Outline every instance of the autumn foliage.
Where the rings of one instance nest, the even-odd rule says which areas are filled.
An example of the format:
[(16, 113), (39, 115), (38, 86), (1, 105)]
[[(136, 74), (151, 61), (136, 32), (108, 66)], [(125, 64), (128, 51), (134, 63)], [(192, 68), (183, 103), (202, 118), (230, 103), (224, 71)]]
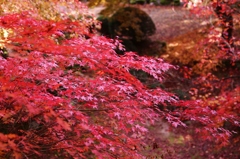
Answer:
[[(190, 101), (187, 101), (182, 104), (188, 107), (184, 112), (184, 116), (190, 119), (194, 116), (195, 120), (199, 121), (204, 127), (197, 128), (196, 131), (200, 133), (204, 139), (210, 140), (213, 136), (216, 142), (221, 143), (221, 145), (225, 145), (229, 144), (228, 140), (231, 135), (239, 133), (239, 112), (240, 114), (239, 105), (239, 70), (240, 72), (239, 65), (239, 36), (234, 29), (233, 22), (239, 30), (239, 13), (234, 5), (237, 2), (233, 0), (226, 1), (218, 0), (216, 1), (209, 1), (208, 3), (200, 2), (189, 9), (191, 12), (201, 17), (214, 17), (214, 20), (210, 20), (210, 25), (206, 26), (207, 27), (194, 30), (192, 34), (197, 33), (198, 35), (194, 36), (196, 45), (195, 48), (180, 48), (181, 46), (177, 47), (176, 51), (182, 51), (179, 57), (175, 58), (175, 63), (180, 64), (182, 76), (189, 81), (191, 98), (195, 103), (198, 99), (201, 110), (195, 104), (189, 105)], [(182, 39), (182, 44), (187, 46), (186, 43), (190, 43), (192, 39)], [(238, 19), (234, 19), (233, 17), (238, 17)], [(174, 59), (174, 55), (170, 58)]]
[[(225, 108), (215, 112), (211, 107), (202, 106), (202, 101), (186, 101), (180, 102), (176, 96), (160, 88), (150, 89), (130, 73), (130, 69), (143, 70), (160, 82), (164, 81), (164, 73), (175, 67), (165, 62), (161, 59), (141, 57), (134, 53), (128, 52), (121, 56), (115, 53), (115, 49), (122, 49), (120, 43), (115, 39), (110, 39), (96, 34), (90, 29), (93, 23), (97, 23), (92, 17), (85, 15), (84, 5), (77, 1), (72, 3), (79, 10), (84, 10), (76, 17), (63, 15), (54, 19), (42, 16), (38, 10), (27, 10), (23, 12), (7, 13), (2, 14), (0, 18), (0, 25), (4, 35), (1, 40), (0, 91), (0, 158), (142, 158), (141, 150), (145, 146), (144, 139), (148, 131), (147, 127), (160, 118), (165, 119), (175, 127), (180, 125), (187, 126), (181, 121), (190, 120), (195, 121), (206, 126), (201, 132), (205, 133), (205, 137), (210, 138), (211, 134), (221, 142), (226, 142), (231, 132), (221, 126), (222, 121), (229, 121), (239, 126), (237, 115), (224, 113)], [(173, 111), (159, 109), (159, 105), (164, 107), (168, 105), (175, 105), (177, 109)], [(239, 108), (239, 97), (233, 103), (237, 102)], [(217, 119), (220, 115), (222, 119)]]
[(1, 155), (5, 158), (22, 158), (26, 156), (30, 158), (43, 157), (70, 158), (87, 158), (97, 156), (101, 158), (108, 158), (129, 156), (139, 156), (137, 149), (141, 139), (148, 130), (143, 126), (154, 120), (158, 115), (154, 110), (154, 105), (175, 100), (172, 95), (160, 89), (152, 90), (147, 89), (142, 83), (129, 73), (129, 68), (142, 69), (161, 81), (163, 77), (163, 73), (173, 67), (159, 59), (152, 59), (138, 56), (133, 53), (127, 53), (123, 56), (118, 56), (113, 49), (120, 45), (117, 41), (89, 33), (89, 25), (86, 21), (65, 19), (56, 21), (41, 19), (30, 12), (21, 12), (23, 13), (7, 14), (0, 17), (1, 29), (9, 30), (9, 37), (3, 42), (5, 50), (1, 52), (7, 56), (1, 56), (1, 96), (0, 100), (1, 106)]

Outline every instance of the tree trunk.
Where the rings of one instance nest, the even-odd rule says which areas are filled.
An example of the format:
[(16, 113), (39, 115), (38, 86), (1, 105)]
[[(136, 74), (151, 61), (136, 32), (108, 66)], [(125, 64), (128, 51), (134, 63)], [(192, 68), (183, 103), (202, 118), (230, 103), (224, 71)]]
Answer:
[(222, 37), (223, 41), (221, 45), (221, 49), (226, 50), (230, 53), (233, 53), (234, 44), (233, 41), (233, 20), (232, 11), (229, 5), (227, 0), (218, 0), (215, 6), (215, 12), (217, 15), (220, 21), (222, 29)]

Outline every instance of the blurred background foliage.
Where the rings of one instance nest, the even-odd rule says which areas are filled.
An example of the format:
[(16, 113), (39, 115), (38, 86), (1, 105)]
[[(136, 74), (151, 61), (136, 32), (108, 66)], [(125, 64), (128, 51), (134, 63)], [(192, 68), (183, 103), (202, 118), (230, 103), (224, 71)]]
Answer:
[[(31, 13), (39, 18), (43, 18), (45, 19), (57, 21), (63, 19), (70, 19), (77, 20), (86, 17), (87, 11), (87, 7), (80, 2), (81, 1), (71, 0), (64, 0), (60, 1), (56, 0), (40, 0), (42, 1), (36, 0), (21, 0), (20, 4), (19, 1), (13, 0), (1, 0), (0, 3), (0, 14), (13, 13), (17, 13), (26, 11), (31, 12)], [(81, 9), (78, 8), (80, 7)]]
[[(81, 26), (85, 29), (87, 33), (91, 28), (93, 26), (97, 27), (99, 23), (88, 11), (88, 7), (84, 4), (78, 0), (40, 0), (42, 1), (36, 0), (23, 0), (19, 1), (13, 0), (0, 0), (0, 15), (9, 14), (19, 13), (23, 12), (27, 12), (37, 19), (43, 19), (55, 21), (65, 20), (76, 21), (81, 21)], [(9, 49), (5, 47), (8, 43), (12, 42), (9, 40), (11, 36), (17, 34), (17, 33), (12, 32), (14, 31), (8, 29), (0, 28), (0, 52), (2, 56), (7, 56)], [(68, 34), (67, 32), (65, 36), (67, 38)]]

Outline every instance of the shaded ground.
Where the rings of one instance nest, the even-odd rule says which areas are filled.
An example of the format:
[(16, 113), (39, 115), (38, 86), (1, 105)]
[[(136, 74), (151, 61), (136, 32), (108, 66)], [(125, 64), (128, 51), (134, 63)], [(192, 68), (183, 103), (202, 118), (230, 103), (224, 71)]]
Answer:
[(156, 29), (156, 34), (151, 37), (155, 40), (166, 41), (178, 36), (194, 30), (207, 24), (211, 22), (210, 17), (200, 18), (192, 14), (186, 9), (182, 7), (171, 7), (153, 6), (141, 7), (140, 5), (140, 8), (147, 12), (154, 22), (156, 26), (157, 30)]

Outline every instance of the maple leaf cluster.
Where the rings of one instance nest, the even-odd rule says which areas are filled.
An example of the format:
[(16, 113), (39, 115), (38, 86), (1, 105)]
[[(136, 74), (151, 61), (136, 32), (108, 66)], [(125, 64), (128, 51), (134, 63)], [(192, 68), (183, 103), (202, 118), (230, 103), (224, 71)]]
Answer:
[(7, 40), (3, 42), (6, 56), (0, 56), (0, 130), (0, 155), (4, 158), (42, 157), (85, 158), (116, 158), (130, 156), (140, 158), (138, 148), (141, 144), (142, 139), (147, 132), (146, 127), (161, 115), (156, 112), (156, 105), (176, 101), (175, 96), (160, 89), (149, 89), (130, 73), (130, 69), (142, 70), (148, 73), (160, 81), (163, 79), (164, 72), (173, 67), (162, 60), (144, 57), (140, 57), (134, 53), (129, 52), (121, 56), (117, 55), (115, 51), (118, 41), (91, 33), (87, 24), (81, 21), (66, 19), (55, 21), (37, 18), (30, 12), (21, 12), (23, 13), (5, 14), (0, 17), (1, 28), (12, 31)]

